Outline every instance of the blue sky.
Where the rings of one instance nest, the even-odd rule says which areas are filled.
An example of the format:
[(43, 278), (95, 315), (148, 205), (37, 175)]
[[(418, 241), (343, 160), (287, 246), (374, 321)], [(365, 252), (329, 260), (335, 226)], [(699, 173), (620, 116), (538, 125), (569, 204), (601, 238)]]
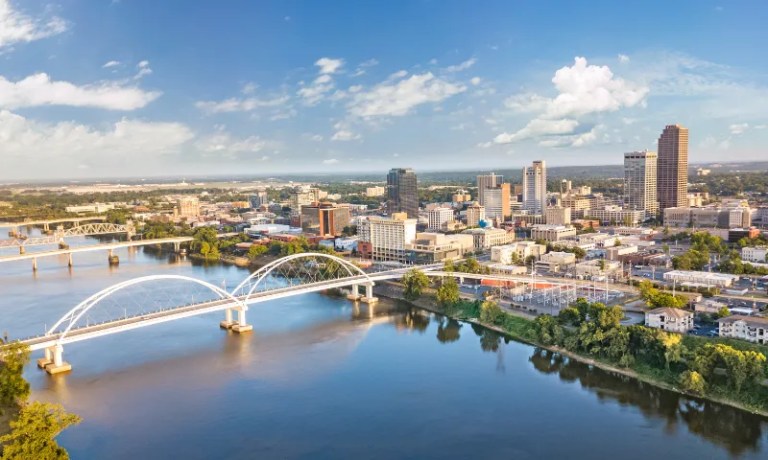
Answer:
[(768, 33), (768, 5), (763, 1), (535, 1), (327, 1), (167, 1), (0, 0), (0, 180), (24, 179), (248, 173), (383, 171), (397, 165), (429, 170), (515, 168), (541, 158), (553, 165), (618, 164), (626, 151), (656, 148), (656, 140), (665, 124), (680, 123), (690, 128), (690, 161), (768, 160), (768, 60), (764, 59)]

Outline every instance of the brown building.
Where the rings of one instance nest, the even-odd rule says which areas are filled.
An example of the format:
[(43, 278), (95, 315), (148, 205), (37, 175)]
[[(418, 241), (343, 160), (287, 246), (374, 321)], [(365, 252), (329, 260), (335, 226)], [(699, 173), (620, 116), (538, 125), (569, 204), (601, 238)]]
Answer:
[(301, 227), (303, 232), (314, 234), (321, 236), (334, 236), (341, 235), (345, 226), (349, 226), (350, 218), (349, 208), (345, 207), (341, 207), (333, 203), (327, 202), (323, 202), (301, 207)]
[(687, 207), (688, 203), (687, 194), (688, 172), (688, 129), (678, 125), (667, 125), (658, 140), (657, 197), (660, 209), (675, 207)]

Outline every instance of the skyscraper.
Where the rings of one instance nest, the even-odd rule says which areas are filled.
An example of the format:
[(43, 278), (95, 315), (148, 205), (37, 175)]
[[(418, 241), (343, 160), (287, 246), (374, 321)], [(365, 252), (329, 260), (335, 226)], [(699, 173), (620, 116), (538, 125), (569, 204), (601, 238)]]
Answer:
[(624, 153), (624, 205), (626, 209), (640, 210), (644, 210), (651, 216), (657, 214), (659, 208), (657, 198), (657, 164), (658, 156), (655, 152), (643, 151)]
[(533, 161), (531, 168), (526, 166), (523, 170), (523, 208), (533, 214), (543, 214), (546, 207), (547, 197), (547, 188), (546, 165), (544, 160)]
[(410, 168), (392, 168), (387, 176), (387, 210), (390, 215), (399, 212), (403, 212), (407, 214), (408, 218), (418, 218), (418, 198), (417, 177), (414, 171)]
[(499, 219), (503, 220), (507, 217), (511, 215), (510, 198), (510, 184), (506, 183), (492, 188), (486, 188), (484, 194), (484, 204), (486, 217), (490, 219)]
[(485, 199), (485, 189), (491, 188), (495, 188), (503, 183), (503, 176), (499, 175), (495, 175), (495, 173), (492, 173), (488, 175), (477, 175), (477, 185), (478, 189), (477, 196), (477, 200), (481, 206), (486, 206)]
[(658, 140), (657, 195), (660, 209), (675, 207), (687, 207), (688, 157), (688, 129), (678, 125), (667, 125)]

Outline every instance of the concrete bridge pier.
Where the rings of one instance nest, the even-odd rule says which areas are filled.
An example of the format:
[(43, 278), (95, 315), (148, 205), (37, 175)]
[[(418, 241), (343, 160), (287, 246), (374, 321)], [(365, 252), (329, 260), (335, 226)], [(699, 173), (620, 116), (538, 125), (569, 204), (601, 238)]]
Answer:
[(247, 307), (241, 307), (237, 309), (238, 317), (237, 321), (231, 328), (234, 332), (241, 333), (251, 331), (253, 330), (253, 326), (248, 324), (247, 325), (246, 316)]
[(233, 309), (229, 308), (225, 310), (225, 320), (224, 320), (220, 322), (220, 327), (223, 329), (231, 329), (236, 323), (233, 319), (232, 310)]
[(374, 285), (375, 284), (371, 283), (366, 285), (366, 292), (365, 296), (361, 299), (361, 301), (368, 304), (372, 304), (378, 302), (379, 299), (373, 295), (373, 287)]
[[(41, 366), (48, 374), (53, 375), (60, 373), (71, 371), (72, 367), (69, 363), (63, 361), (63, 347), (58, 344), (45, 349), (45, 358), (41, 360), (38, 360), (38, 366)], [(45, 361), (43, 365), (41, 365), (41, 361)]]
[(37, 266), (37, 258), (33, 258), (32, 261), (32, 267), (33, 271), (37, 271), (38, 267)]
[(359, 285), (354, 283), (351, 287), (351, 293), (347, 295), (347, 299), (354, 301), (359, 301), (362, 297), (359, 293)]
[(22, 244), (20, 247), (19, 245), (19, 253), (20, 255), (24, 255), (26, 251), (25, 252), (25, 248)]
[(68, 255), (68, 267), (73, 267), (73, 257), (71, 252), (69, 252)]
[(113, 249), (109, 249), (108, 256), (108, 262), (110, 266), (115, 266), (119, 265), (119, 258), (116, 254), (115, 256)]

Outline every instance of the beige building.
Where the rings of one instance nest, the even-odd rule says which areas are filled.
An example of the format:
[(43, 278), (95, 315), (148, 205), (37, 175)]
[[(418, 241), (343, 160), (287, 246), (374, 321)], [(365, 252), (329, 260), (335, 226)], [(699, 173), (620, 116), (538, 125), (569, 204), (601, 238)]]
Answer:
[(672, 227), (716, 228), (747, 228), (751, 225), (752, 215), (752, 210), (747, 206), (733, 206), (729, 207), (708, 207), (698, 208), (678, 207), (668, 208), (664, 210), (664, 225)]
[(764, 344), (768, 343), (768, 318), (740, 315), (732, 315), (718, 320), (718, 332), (720, 337), (734, 338), (744, 340), (755, 343)]
[(542, 160), (534, 161), (531, 167), (525, 167), (523, 170), (523, 199), (522, 208), (533, 214), (543, 214), (546, 208), (547, 198), (547, 181), (546, 162)]
[(590, 201), (588, 198), (581, 196), (571, 196), (562, 198), (561, 202), (561, 206), (570, 208), (572, 211), (572, 213), (579, 213), (579, 215), (583, 215), (583, 211), (590, 209)]
[(688, 203), (687, 197), (688, 183), (688, 129), (677, 124), (666, 126), (658, 140), (658, 164), (657, 187), (657, 197), (660, 209), (675, 207), (685, 207)]
[(577, 230), (573, 227), (561, 225), (534, 225), (531, 230), (531, 238), (534, 240), (544, 240), (550, 242), (556, 242), (567, 238), (576, 237)]
[(468, 227), (475, 227), (479, 226), (479, 222), (486, 219), (485, 207), (475, 203), (475, 204), (468, 206), (466, 210), (466, 221)]
[(652, 310), (645, 313), (645, 326), (648, 327), (660, 329), (671, 332), (685, 333), (693, 328), (693, 312), (675, 308), (662, 307)]
[(687, 285), (697, 287), (715, 287), (726, 288), (732, 286), (733, 282), (739, 279), (739, 276), (722, 273), (707, 272), (699, 271), (674, 270), (664, 273), (663, 278), (666, 282), (673, 282), (682, 285)]
[(483, 194), (483, 200), (480, 204), (484, 206), (486, 215), (489, 219), (495, 219), (504, 220), (511, 215), (510, 194), (510, 184), (506, 183), (493, 188), (485, 188)]
[(560, 225), (565, 226), (571, 224), (571, 209), (567, 207), (548, 207), (545, 211), (545, 220), (546, 224), (553, 225)]
[[(370, 242), (372, 259), (376, 261), (393, 261), (405, 263), (407, 260), (406, 246), (411, 244), (416, 239), (416, 229), (417, 219), (409, 219), (405, 213), (394, 213), (391, 218), (375, 217), (370, 217), (367, 221), (367, 228), (363, 232)], [(363, 237), (361, 234), (361, 241)]]
[(595, 259), (578, 263), (575, 266), (575, 271), (577, 275), (586, 275), (591, 276), (610, 275), (619, 272), (621, 269), (621, 263), (617, 261)]
[(470, 194), (465, 191), (460, 191), (452, 195), (452, 201), (455, 203), (460, 203), (467, 202), (471, 201), (472, 198)]
[(509, 244), (491, 247), (491, 261), (506, 265), (514, 264), (515, 260), (520, 261), (524, 261), (527, 257), (532, 256), (538, 258), (546, 253), (546, 246), (530, 241), (522, 241)]
[(379, 197), (384, 196), (386, 192), (386, 188), (383, 186), (376, 186), (372, 187), (367, 187), (365, 192), (365, 196), (368, 197)]
[(337, 204), (328, 202), (322, 202), (301, 207), (300, 220), (301, 227), (303, 232), (323, 236), (339, 236), (343, 233), (343, 229), (350, 224), (350, 215), (349, 208), (345, 206), (338, 206)]
[(449, 235), (440, 233), (425, 232), (417, 234), (415, 240), (411, 243), (406, 245), (406, 249), (408, 253), (408, 261), (412, 263), (422, 264), (423, 263), (433, 263), (462, 257), (466, 253), (474, 250), (474, 240), (472, 235), (458, 234)]
[(645, 210), (649, 215), (653, 215), (657, 214), (659, 208), (657, 198), (657, 163), (658, 157), (655, 152), (643, 151), (624, 153), (624, 205), (627, 209), (636, 210)]
[(542, 255), (536, 263), (536, 268), (545, 268), (552, 272), (558, 272), (566, 269), (576, 264), (576, 256), (572, 253), (566, 252), (553, 251)]
[(476, 177), (478, 190), (477, 194), (478, 202), (481, 205), (485, 206), (485, 190), (489, 188), (495, 188), (499, 186), (503, 183), (503, 176), (492, 173), (486, 175), (479, 175)]
[(606, 225), (616, 225), (635, 226), (643, 222), (646, 217), (646, 210), (637, 210), (623, 209), (622, 207), (612, 205), (606, 206), (602, 209), (591, 209), (584, 211), (584, 218), (592, 218), (600, 220), (601, 224)]
[(182, 197), (178, 200), (177, 204), (179, 212), (179, 217), (184, 218), (196, 218), (200, 216), (200, 203), (198, 197)]
[(447, 224), (454, 221), (454, 213), (453, 209), (443, 207), (439, 207), (428, 211), (428, 230), (443, 230), (447, 228)]
[(760, 263), (768, 263), (768, 247), (762, 246), (760, 247), (745, 247), (741, 249), (741, 257), (743, 261), (755, 262)]
[(475, 250), (484, 250), (494, 246), (508, 244), (514, 240), (514, 233), (498, 228), (476, 228), (463, 231), (462, 234), (468, 234), (473, 236), (473, 243)]

